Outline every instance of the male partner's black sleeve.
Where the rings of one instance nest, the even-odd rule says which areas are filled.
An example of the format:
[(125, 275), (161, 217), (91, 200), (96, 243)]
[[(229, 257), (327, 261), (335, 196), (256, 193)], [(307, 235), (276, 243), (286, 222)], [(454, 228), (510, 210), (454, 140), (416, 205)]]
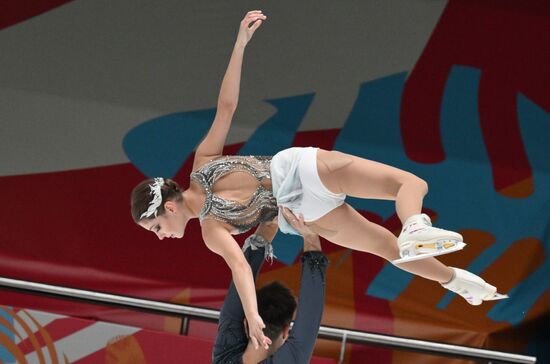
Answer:
[[(232, 280), (221, 310), (219, 320), (217, 334), (212, 355), (212, 363), (227, 363), (231, 362), (238, 363), (248, 343), (248, 338), (245, 333), (244, 324), (245, 314), (236, 288)], [(250, 246), (245, 250), (244, 255), (251, 267), (254, 279), (255, 280), (257, 275), (261, 268), (265, 259), (265, 247), (256, 247)]]
[(281, 348), (272, 356), (266, 360), (267, 363), (302, 364), (309, 363), (317, 337), (322, 317), (324, 307), (325, 291), (325, 275), (328, 261), (325, 255), (319, 251), (310, 251), (304, 253), (301, 259), (302, 263), (302, 273), (296, 318), (287, 340)]

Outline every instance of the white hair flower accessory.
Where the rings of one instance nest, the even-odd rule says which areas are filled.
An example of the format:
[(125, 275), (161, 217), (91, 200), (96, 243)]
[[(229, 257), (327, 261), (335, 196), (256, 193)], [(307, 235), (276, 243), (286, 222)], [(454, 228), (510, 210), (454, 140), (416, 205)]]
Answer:
[(160, 206), (162, 202), (162, 198), (161, 189), (164, 184), (164, 179), (161, 177), (154, 178), (154, 183), (149, 185), (151, 191), (150, 192), (153, 196), (152, 200), (150, 201), (148, 209), (140, 217), (140, 219), (147, 218), (153, 215), (157, 218), (157, 210), (159, 206)]

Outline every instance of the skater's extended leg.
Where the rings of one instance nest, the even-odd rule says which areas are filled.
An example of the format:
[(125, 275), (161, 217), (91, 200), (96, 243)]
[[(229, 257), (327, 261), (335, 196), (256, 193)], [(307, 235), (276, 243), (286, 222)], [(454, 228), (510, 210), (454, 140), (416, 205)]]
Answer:
[[(312, 230), (333, 243), (356, 250), (369, 252), (392, 261), (400, 255), (396, 243), (396, 238), (390, 231), (379, 225), (369, 221), (347, 204), (344, 204), (315, 221), (307, 224)], [(474, 274), (460, 269), (448, 267), (431, 256), (424, 259), (398, 264), (399, 268), (419, 276), (442, 283), (444, 287), (462, 296), (472, 305), (479, 305), (482, 301), (506, 298), (508, 296), (496, 294), (496, 288)]]
[(317, 165), (319, 176), (323, 184), (331, 191), (335, 193), (344, 193), (350, 196), (362, 198), (395, 200), (397, 213), (403, 224), (403, 229), (398, 241), (400, 257), (395, 263), (402, 263), (448, 253), (461, 249), (465, 246), (461, 235), (454, 232), (432, 227), (429, 217), (421, 213), (422, 201), (428, 190), (427, 183), (415, 175), (391, 166), (335, 151), (328, 151), (319, 149), (317, 153)]

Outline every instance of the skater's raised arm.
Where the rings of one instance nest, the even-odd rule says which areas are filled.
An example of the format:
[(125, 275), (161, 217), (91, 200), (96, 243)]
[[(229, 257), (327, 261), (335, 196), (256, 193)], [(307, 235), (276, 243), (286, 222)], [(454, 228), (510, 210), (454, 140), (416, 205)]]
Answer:
[(266, 18), (266, 16), (259, 10), (255, 10), (247, 13), (243, 20), (241, 21), (238, 34), (226, 72), (221, 85), (220, 92), (217, 103), (217, 111), (212, 125), (204, 140), (200, 144), (197, 148), (193, 168), (194, 170), (207, 161), (222, 155), (226, 137), (230, 127), (233, 115), (236, 109), (238, 103), (242, 64), (244, 51), (252, 36)]

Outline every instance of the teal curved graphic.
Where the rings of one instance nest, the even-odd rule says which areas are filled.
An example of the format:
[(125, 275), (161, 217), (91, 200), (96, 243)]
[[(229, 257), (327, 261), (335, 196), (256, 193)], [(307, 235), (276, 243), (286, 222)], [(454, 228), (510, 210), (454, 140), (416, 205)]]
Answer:
[(215, 115), (215, 108), (197, 111), (176, 113), (160, 117), (143, 123), (130, 131), (123, 139), (123, 148), (129, 160), (146, 176), (150, 178), (161, 176), (167, 178), (173, 178), (207, 132)]

